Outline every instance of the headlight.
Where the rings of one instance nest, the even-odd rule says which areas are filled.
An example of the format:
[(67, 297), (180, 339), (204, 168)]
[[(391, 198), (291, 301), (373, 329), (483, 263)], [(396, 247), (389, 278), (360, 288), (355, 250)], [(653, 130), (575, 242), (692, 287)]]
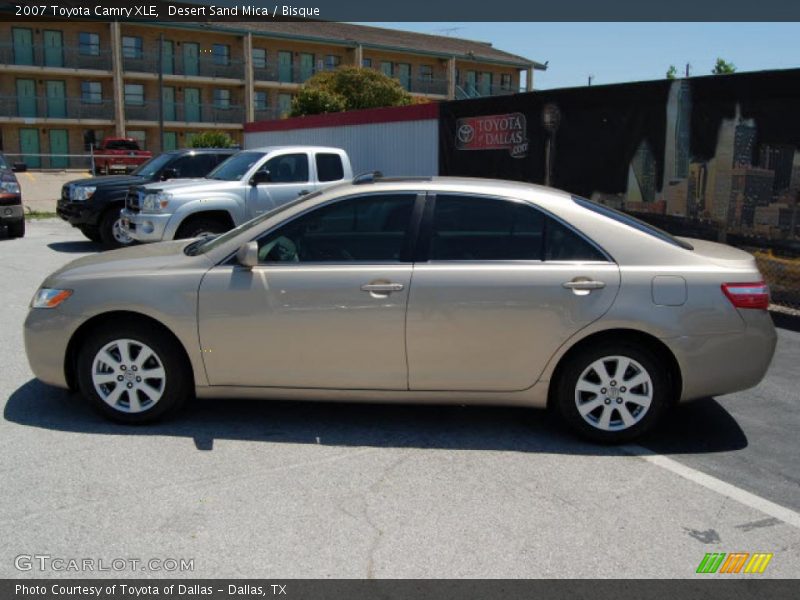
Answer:
[(167, 192), (159, 192), (145, 195), (142, 203), (141, 210), (144, 212), (160, 212), (168, 206), (169, 202), (172, 198), (172, 194)]
[(20, 194), (20, 187), (18, 183), (11, 181), (0, 181), (0, 192), (5, 193), (16, 194)]
[(65, 290), (59, 289), (41, 288), (36, 293), (31, 303), (32, 308), (41, 308), (50, 309), (55, 308), (72, 295), (72, 290), (64, 289)]
[(85, 201), (91, 198), (96, 190), (96, 186), (76, 186), (72, 188), (72, 192), (71, 199), (75, 201)]

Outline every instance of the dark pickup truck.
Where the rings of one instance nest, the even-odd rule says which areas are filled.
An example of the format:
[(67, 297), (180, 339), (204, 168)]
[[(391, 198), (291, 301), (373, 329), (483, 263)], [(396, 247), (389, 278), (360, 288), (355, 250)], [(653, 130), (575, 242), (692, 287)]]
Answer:
[(239, 151), (234, 149), (184, 149), (164, 153), (141, 165), (129, 175), (106, 176), (75, 180), (64, 185), (57, 206), (57, 215), (79, 229), (89, 239), (110, 248), (125, 246), (133, 241), (120, 226), (120, 211), (123, 207), (129, 187), (169, 179), (203, 177), (220, 163)]

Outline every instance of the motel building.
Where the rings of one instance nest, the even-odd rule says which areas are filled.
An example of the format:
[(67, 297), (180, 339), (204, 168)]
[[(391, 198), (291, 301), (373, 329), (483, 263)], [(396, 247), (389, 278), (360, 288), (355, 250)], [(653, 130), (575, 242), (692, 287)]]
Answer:
[[(317, 22), (220, 23), (212, 25), (196, 23), (161, 24), (66, 22), (0, 23), (0, 150), (10, 155), (23, 155), (30, 168), (64, 168), (85, 165), (85, 160), (35, 154), (86, 154), (90, 144), (98, 145), (105, 136), (136, 137), (144, 149), (158, 152), (186, 146), (194, 133), (210, 130), (225, 131), (241, 144), (244, 123), (279, 118), (289, 111), (293, 95), (315, 73), (350, 64), (375, 69), (395, 78), (413, 95), (434, 101), (506, 94), (533, 89), (534, 72), (547, 66), (497, 49), (490, 44), (445, 36), (421, 34), (341, 23)], [(163, 148), (159, 133), (159, 93), (162, 98), (164, 127)]]

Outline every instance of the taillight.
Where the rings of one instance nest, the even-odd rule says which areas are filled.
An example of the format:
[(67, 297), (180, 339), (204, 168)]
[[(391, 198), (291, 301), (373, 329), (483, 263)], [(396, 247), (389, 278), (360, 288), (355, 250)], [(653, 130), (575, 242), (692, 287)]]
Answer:
[(764, 281), (752, 283), (724, 283), (721, 287), (722, 291), (736, 308), (749, 309), (767, 309), (769, 304), (769, 290), (768, 286)]

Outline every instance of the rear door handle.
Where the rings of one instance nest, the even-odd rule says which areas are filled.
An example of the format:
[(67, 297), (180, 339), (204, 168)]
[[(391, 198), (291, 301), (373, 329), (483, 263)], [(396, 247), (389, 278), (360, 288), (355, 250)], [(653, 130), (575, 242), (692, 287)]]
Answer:
[(400, 283), (372, 283), (370, 284), (365, 284), (361, 286), (360, 290), (367, 292), (388, 293), (393, 292), (400, 291), (404, 289), (404, 285)]
[(573, 290), (582, 291), (588, 291), (605, 288), (606, 284), (602, 281), (582, 279), (578, 279), (563, 283), (562, 287)]

